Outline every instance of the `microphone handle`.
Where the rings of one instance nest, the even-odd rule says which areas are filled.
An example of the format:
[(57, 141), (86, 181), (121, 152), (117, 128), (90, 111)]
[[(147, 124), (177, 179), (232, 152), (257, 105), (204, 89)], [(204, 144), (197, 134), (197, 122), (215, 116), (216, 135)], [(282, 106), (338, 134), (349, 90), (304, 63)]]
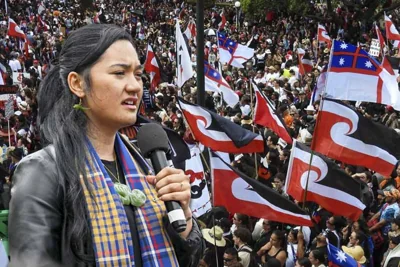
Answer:
[[(185, 231), (187, 226), (186, 219), (183, 211), (178, 201), (165, 201), (166, 208), (168, 213), (169, 222), (175, 230), (175, 231), (179, 233)], [(169, 166), (168, 163), (165, 152), (161, 150), (157, 150), (152, 152), (150, 156), (151, 161), (155, 172), (157, 174), (164, 168)]]

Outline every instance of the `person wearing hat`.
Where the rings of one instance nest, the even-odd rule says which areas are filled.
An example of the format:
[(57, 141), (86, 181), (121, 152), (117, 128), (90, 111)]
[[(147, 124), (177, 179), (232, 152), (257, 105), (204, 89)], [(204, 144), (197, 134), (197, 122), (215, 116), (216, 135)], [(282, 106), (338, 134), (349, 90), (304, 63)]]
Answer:
[(347, 254), (356, 260), (357, 262), (358, 263), (362, 265), (366, 263), (367, 261), (366, 257), (365, 257), (363, 248), (361, 246), (357, 245), (355, 246), (350, 248), (345, 246), (342, 246), (342, 250)]
[(251, 116), (245, 115), (247, 116), (243, 116), (241, 121), (241, 125), (243, 126), (245, 125), (249, 125), (251, 126), (253, 122), (253, 120), (249, 117)]
[[(202, 230), (201, 229), (202, 235), (203, 237), (206, 242), (206, 247), (207, 247), (204, 253), (204, 257), (206, 257), (210, 254), (214, 255), (212, 262), (209, 266), (223, 266), (223, 255), (226, 248), (226, 241), (223, 235), (224, 231), (218, 226), (214, 226), (211, 228), (206, 228)], [(217, 253), (218, 263), (216, 261), (215, 252)]]

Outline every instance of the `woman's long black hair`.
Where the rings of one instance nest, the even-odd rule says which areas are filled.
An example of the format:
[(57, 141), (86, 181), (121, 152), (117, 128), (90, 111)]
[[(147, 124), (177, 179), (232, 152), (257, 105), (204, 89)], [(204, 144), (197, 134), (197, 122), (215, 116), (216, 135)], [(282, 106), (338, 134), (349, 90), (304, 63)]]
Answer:
[(56, 164), (60, 177), (60, 182), (65, 188), (64, 204), (65, 208), (64, 214), (67, 218), (67, 239), (70, 243), (72, 251), (79, 261), (87, 262), (92, 260), (93, 253), (86, 253), (81, 240), (91, 240), (88, 216), (84, 194), (80, 181), (80, 175), (83, 175), (86, 186), (92, 194), (85, 175), (85, 143), (88, 119), (85, 113), (72, 107), (79, 102), (79, 98), (70, 91), (67, 81), (68, 74), (74, 71), (82, 75), (85, 82), (85, 90), (90, 90), (91, 81), (90, 72), (91, 67), (95, 64), (112, 44), (119, 40), (127, 40), (132, 42), (130, 35), (122, 28), (114, 25), (98, 24), (93, 24), (78, 29), (69, 35), (60, 53), (58, 61), (46, 76), (41, 84), (38, 95), (38, 105), (39, 109), (38, 122), (43, 145), (53, 145), (55, 149)]

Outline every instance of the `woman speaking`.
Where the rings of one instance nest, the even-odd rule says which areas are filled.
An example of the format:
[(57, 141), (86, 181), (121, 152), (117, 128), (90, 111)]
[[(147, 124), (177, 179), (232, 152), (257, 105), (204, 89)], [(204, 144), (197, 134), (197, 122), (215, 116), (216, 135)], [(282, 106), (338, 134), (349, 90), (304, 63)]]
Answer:
[[(165, 168), (155, 175), (138, 150), (117, 133), (119, 129), (135, 123), (143, 91), (141, 66), (130, 36), (124, 29), (113, 25), (93, 24), (74, 31), (65, 42), (57, 63), (42, 82), (38, 96), (41, 139), (46, 148), (24, 158), (15, 171), (9, 219), (9, 233), (11, 266), (196, 266), (203, 250), (201, 234), (189, 208), (190, 196), (189, 178), (180, 170)], [(166, 211), (164, 201), (179, 201), (187, 222), (186, 230), (180, 233), (175, 232), (165, 219)]]

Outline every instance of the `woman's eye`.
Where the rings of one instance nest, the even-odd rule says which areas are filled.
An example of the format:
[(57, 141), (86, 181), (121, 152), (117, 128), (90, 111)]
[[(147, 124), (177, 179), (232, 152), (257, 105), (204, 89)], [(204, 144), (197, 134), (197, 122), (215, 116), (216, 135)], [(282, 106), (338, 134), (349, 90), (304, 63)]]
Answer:
[(124, 72), (122, 71), (118, 71), (120, 72), (116, 72), (113, 74), (118, 75), (124, 75)]

